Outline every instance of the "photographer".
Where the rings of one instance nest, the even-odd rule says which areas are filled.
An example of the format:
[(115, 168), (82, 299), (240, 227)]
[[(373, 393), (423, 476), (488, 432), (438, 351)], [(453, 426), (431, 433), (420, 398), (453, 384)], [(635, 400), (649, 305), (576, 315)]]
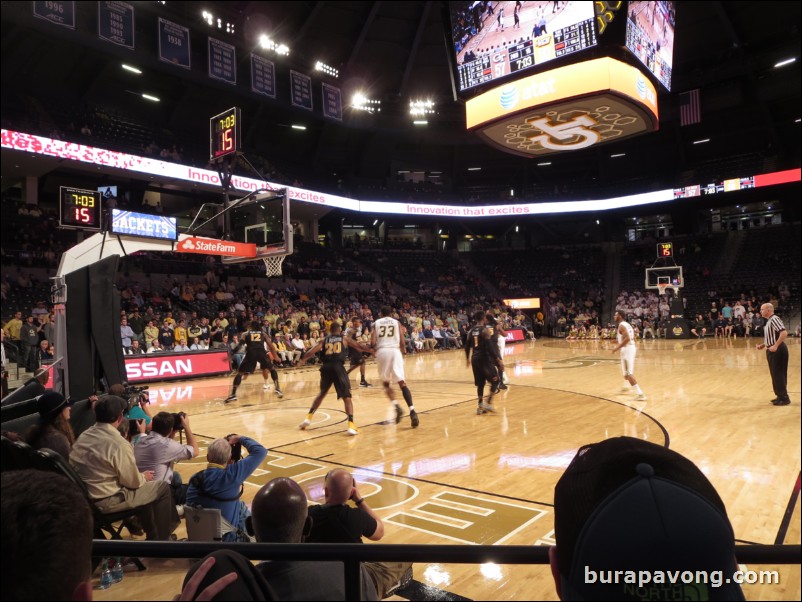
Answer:
[[(240, 500), (244, 487), (243, 483), (261, 464), (267, 456), (267, 449), (251, 438), (232, 434), (227, 437), (214, 440), (207, 448), (208, 468), (197, 473), (190, 479), (186, 497), (186, 504), (206, 508), (220, 508), (223, 520), (222, 541), (250, 541), (246, 528), (246, 519), (251, 515), (248, 506)], [(240, 458), (242, 446), (249, 454), (244, 458)]]
[(124, 412), (124, 417), (128, 422), (128, 426), (123, 428), (127, 433), (126, 439), (134, 445), (136, 444), (140, 436), (151, 430), (151, 425), (152, 417), (149, 407), (149, 398), (147, 392), (147, 387), (137, 387), (130, 385), (117, 384), (109, 386), (108, 394), (118, 396), (128, 401)]
[[(183, 484), (181, 475), (173, 470), (174, 462), (191, 459), (197, 456), (199, 452), (197, 441), (190, 427), (189, 420), (185, 412), (177, 413), (159, 412), (153, 418), (151, 425), (151, 432), (139, 439), (134, 448), (134, 452), (137, 466), (141, 473), (151, 469), (154, 473), (154, 480), (163, 480), (170, 484), (175, 504), (181, 506), (186, 500), (186, 488)], [(181, 430), (185, 431), (187, 443), (183, 445), (174, 440), (175, 435)]]

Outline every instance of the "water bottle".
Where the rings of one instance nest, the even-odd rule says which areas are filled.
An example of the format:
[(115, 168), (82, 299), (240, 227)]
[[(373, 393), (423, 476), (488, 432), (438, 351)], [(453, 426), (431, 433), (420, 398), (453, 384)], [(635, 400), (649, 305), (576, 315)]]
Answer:
[(118, 583), (123, 580), (124, 575), (123, 571), (123, 567), (122, 558), (118, 557), (115, 559), (115, 563), (111, 571), (112, 583)]
[(104, 559), (103, 567), (100, 579), (99, 589), (106, 589), (110, 587), (113, 581), (112, 578), (111, 571), (109, 570), (108, 561)]

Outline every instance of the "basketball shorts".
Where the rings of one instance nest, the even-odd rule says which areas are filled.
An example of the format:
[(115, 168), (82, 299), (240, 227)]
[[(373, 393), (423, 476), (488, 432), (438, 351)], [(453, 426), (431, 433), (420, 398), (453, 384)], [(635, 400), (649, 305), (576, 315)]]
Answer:
[(325, 394), (329, 389), (333, 385), (337, 394), (337, 399), (351, 397), (350, 381), (344, 367), (343, 362), (328, 362), (322, 364), (320, 371), (320, 390)]
[(624, 377), (629, 376), (634, 374), (634, 368), (636, 352), (636, 347), (633, 345), (627, 345), (619, 350), (622, 372)]
[(269, 370), (273, 369), (273, 364), (268, 357), (265, 348), (257, 349), (250, 349), (246, 352), (245, 356), (238, 369), (239, 373), (252, 373), (255, 369), (258, 362), (262, 370)]
[(379, 378), (384, 382), (399, 382), (405, 380), (403, 356), (399, 348), (388, 348), (384, 347), (377, 350), (375, 355), (379, 373)]
[(492, 382), (494, 378), (498, 380), (498, 371), (496, 363), (494, 362), (492, 358), (471, 356), (471, 364), (474, 376), (474, 381), (476, 386), (479, 387), (483, 386), (487, 383)]

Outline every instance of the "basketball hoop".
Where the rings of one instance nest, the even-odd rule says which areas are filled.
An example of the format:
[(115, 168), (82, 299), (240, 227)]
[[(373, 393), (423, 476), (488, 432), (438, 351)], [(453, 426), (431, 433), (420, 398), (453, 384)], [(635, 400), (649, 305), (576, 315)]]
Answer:
[(274, 277), (282, 275), (282, 265), (286, 255), (273, 255), (275, 256), (262, 257), (265, 267), (267, 277)]
[(658, 284), (657, 287), (659, 292), (659, 296), (664, 296), (669, 285), (667, 284)]

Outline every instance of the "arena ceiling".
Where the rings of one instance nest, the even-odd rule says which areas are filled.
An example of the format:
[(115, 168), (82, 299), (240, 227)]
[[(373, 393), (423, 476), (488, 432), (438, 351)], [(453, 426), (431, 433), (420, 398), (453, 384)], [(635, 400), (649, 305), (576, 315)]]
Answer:
[[(347, 180), (383, 184), (401, 169), (439, 171), (461, 191), (486, 186), (557, 186), (573, 182), (598, 182), (599, 187), (637, 182), (636, 186), (662, 188), (719, 169), (719, 176), (746, 175), (726, 172), (751, 162), (754, 173), (800, 165), (800, 2), (678, 2), (672, 92), (660, 95), (660, 131), (607, 146), (559, 156), (546, 168), (537, 166), (537, 161), (509, 155), (488, 146), (464, 129), (464, 105), (454, 101), (447, 57), (441, 3), (409, 0), (366, 2), (293, 1), (289, 2), (132, 2), (142, 14), (159, 14), (197, 31), (205, 31), (237, 46), (241, 81), (257, 35), (265, 30), (292, 48), (289, 56), (275, 61), (315, 77), (310, 66), (318, 59), (340, 70), (338, 80), (324, 80), (342, 88), (346, 101), (357, 89), (382, 102), (382, 113), (370, 115), (346, 109), (342, 125), (293, 107), (286, 101), (271, 101), (254, 95), (244, 81), (235, 87), (210, 80), (202, 67), (188, 72), (156, 60), (154, 27), (137, 24), (137, 50), (132, 52), (98, 40), (94, 32), (69, 31), (31, 18), (31, 2), (2, 3), (2, 68), (4, 128), (7, 99), (40, 95), (57, 101), (60, 96), (71, 103), (118, 107), (159, 128), (181, 134), (194, 150), (207, 148), (208, 118), (233, 105), (242, 107), (246, 148), (267, 156), (314, 181), (337, 174)], [(679, 93), (699, 87), (703, 122), (687, 127), (679, 126)], [(414, 127), (407, 112), (410, 98), (431, 97), (438, 106), (427, 127)], [(201, 21), (202, 8), (236, 25), (235, 36), (220, 35)], [(138, 64), (145, 73), (137, 80), (120, 68), (121, 60)], [(147, 89), (163, 100), (150, 106), (133, 93)], [(79, 12), (90, 23), (95, 3), (77, 3)], [(778, 60), (796, 56), (797, 62), (776, 70)], [(279, 96), (289, 97), (283, 79), (279, 81)], [(627, 153), (624, 161), (610, 158), (613, 153)], [(289, 127), (299, 122), (308, 127), (304, 132)], [(692, 142), (706, 138), (711, 142), (697, 145)]]

